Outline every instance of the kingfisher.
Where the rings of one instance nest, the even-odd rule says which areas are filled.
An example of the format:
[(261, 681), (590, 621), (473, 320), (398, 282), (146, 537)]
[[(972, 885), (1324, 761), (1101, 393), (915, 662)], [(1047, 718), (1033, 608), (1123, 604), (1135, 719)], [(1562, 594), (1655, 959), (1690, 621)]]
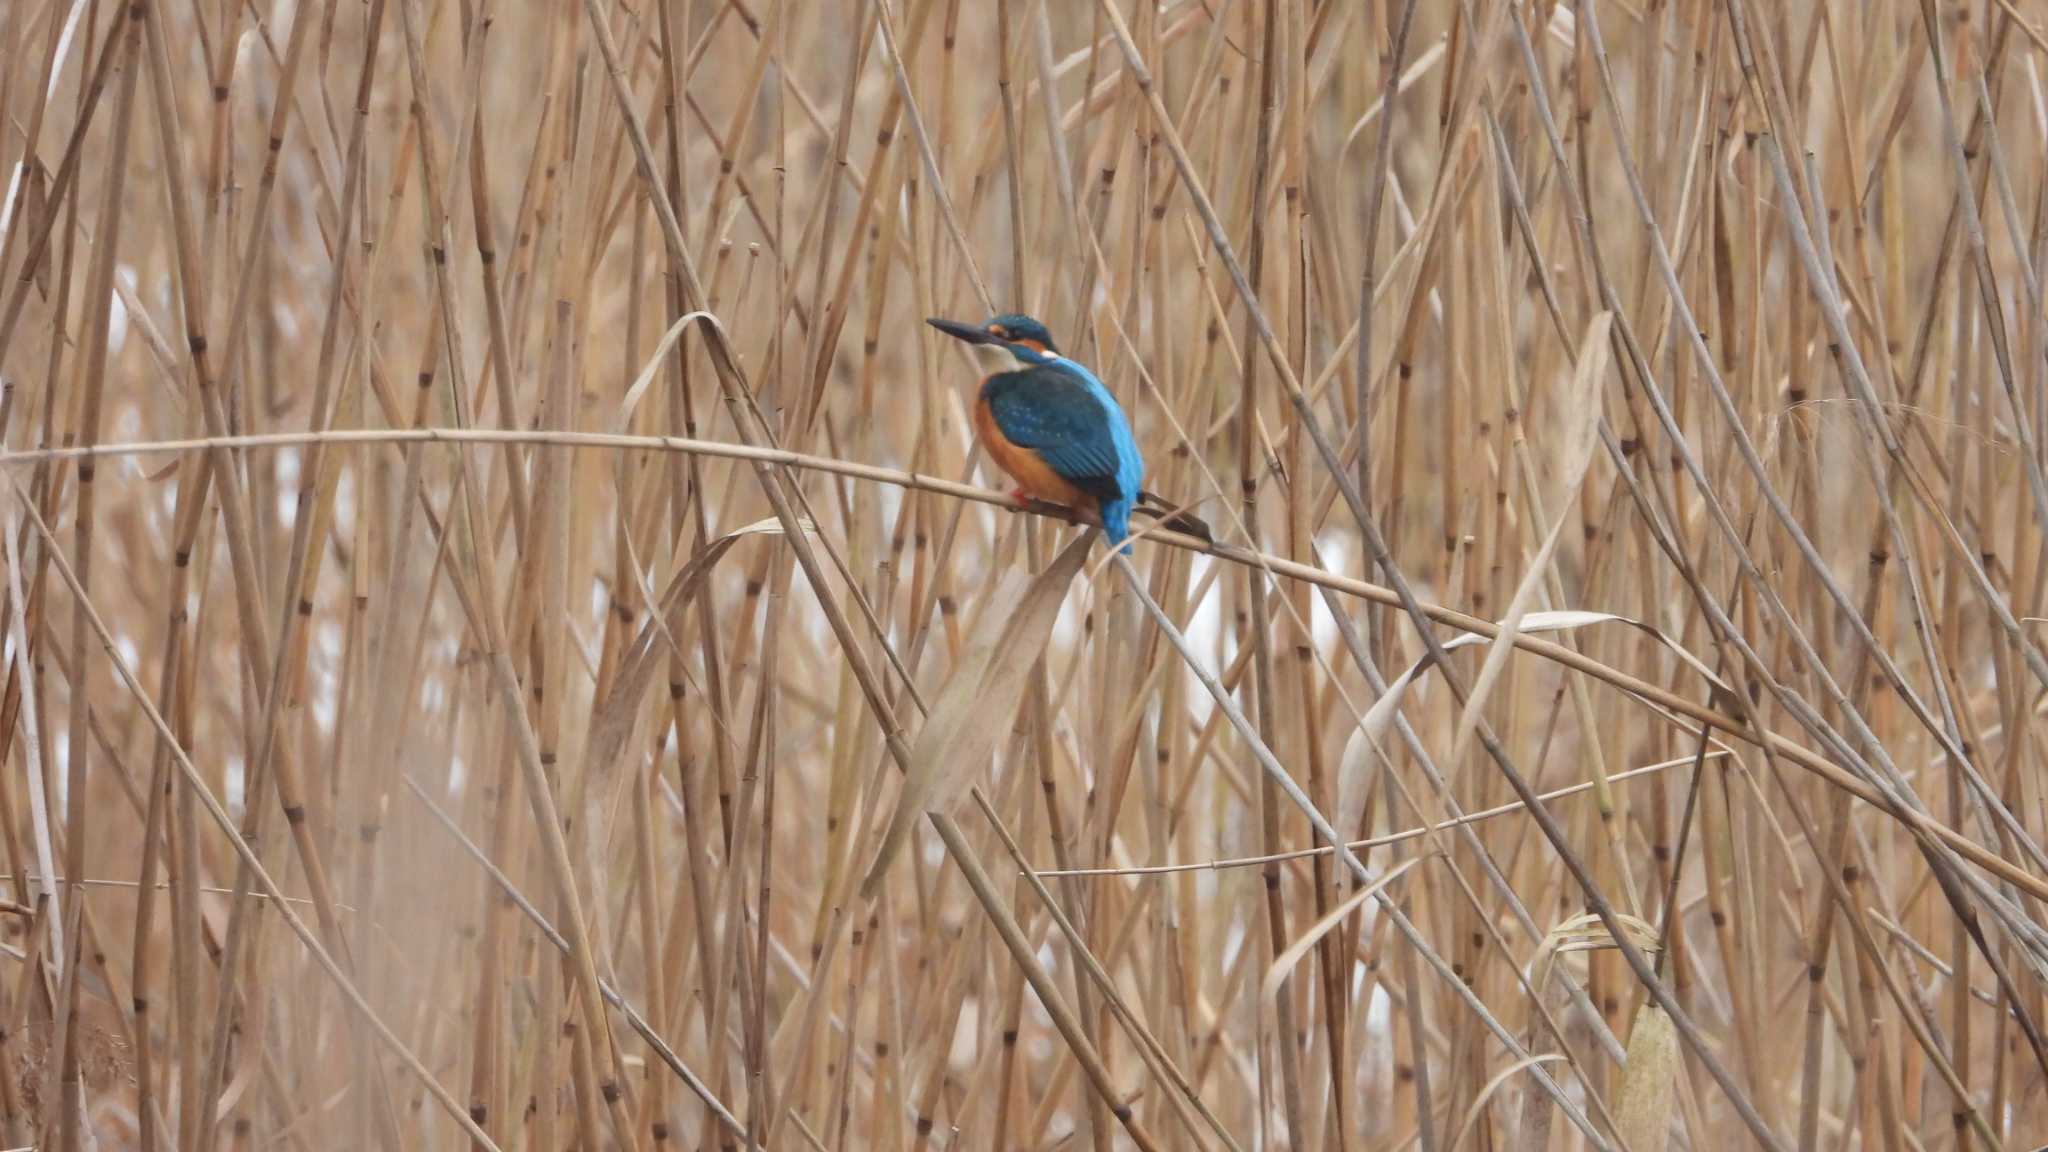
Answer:
[[(995, 462), (1018, 484), (1012, 499), (1031, 498), (1096, 513), (1112, 546), (1128, 553), (1129, 517), (1141, 502), (1164, 506), (1164, 501), (1141, 489), (1146, 468), (1124, 412), (1110, 392), (1089, 369), (1060, 353), (1045, 325), (1026, 314), (999, 314), (980, 326), (939, 318), (926, 321), (934, 328), (971, 346), (985, 373), (973, 414), (976, 431)], [(1208, 539), (1207, 526), (1190, 516), (1167, 512), (1165, 522), (1179, 530)]]

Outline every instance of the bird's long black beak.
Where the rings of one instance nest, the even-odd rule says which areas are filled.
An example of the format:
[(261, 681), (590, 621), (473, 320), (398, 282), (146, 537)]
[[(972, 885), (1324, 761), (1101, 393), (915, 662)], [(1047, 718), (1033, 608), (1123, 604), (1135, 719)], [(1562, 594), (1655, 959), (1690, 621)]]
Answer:
[(927, 323), (939, 331), (971, 345), (983, 345), (997, 342), (997, 338), (981, 327), (941, 318), (928, 318)]

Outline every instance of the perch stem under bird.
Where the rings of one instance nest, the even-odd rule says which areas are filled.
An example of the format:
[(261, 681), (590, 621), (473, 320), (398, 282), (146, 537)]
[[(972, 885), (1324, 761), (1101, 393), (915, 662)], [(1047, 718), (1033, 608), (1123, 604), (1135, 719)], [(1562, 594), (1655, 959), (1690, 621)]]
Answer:
[(1029, 316), (1012, 313), (995, 316), (981, 326), (940, 318), (928, 319), (930, 326), (969, 345), (985, 373), (974, 410), (975, 429), (997, 465), (1018, 484), (1012, 497), (1061, 505), (1095, 515), (1113, 547), (1128, 552), (1129, 517), (1140, 510), (1169, 528), (1209, 541), (1214, 539), (1206, 523), (1142, 488), (1145, 466), (1126, 416), (1112, 394), (1088, 368), (1060, 354), (1044, 324)]

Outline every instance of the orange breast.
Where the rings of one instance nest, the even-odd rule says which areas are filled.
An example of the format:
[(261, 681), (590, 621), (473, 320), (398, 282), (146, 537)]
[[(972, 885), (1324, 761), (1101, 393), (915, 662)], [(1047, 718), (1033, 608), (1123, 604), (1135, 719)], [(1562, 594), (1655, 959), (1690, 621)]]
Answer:
[(1094, 507), (1094, 499), (1058, 474), (1032, 449), (1013, 443), (1002, 434), (985, 397), (978, 397), (974, 412), (976, 431), (995, 462), (1029, 494), (1038, 499), (1084, 509)]

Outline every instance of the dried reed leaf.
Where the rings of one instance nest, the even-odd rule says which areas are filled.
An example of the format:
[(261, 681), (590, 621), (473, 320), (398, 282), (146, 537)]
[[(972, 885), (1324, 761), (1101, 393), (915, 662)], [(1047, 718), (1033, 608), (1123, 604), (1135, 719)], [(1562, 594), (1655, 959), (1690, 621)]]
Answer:
[(1591, 319), (1580, 345), (1571, 387), (1562, 419), (1564, 436), (1558, 450), (1558, 475), (1562, 490), (1550, 508), (1560, 517), (1583, 481), (1598, 442), (1598, 429), (1602, 412), (1603, 383), (1611, 360), (1611, 331), (1613, 312), (1603, 310)]
[(1500, 629), (1490, 644), (1478, 674), (1473, 681), (1455, 727), (1451, 764), (1461, 763), (1485, 703), (1505, 668), (1529, 606), (1540, 587), (1567, 519), (1559, 516), (1529, 566), (1511, 600), (1508, 613), (1500, 622)]
[(1582, 342), (1563, 421), (1567, 432), (1559, 457), (1561, 490), (1550, 506), (1556, 512), (1555, 521), (1520, 582), (1468, 694), (1455, 729), (1451, 764), (1461, 763), (1484, 705), (1504, 668), (1529, 607), (1542, 585), (1568, 517), (1563, 514), (1578, 494), (1591, 461), (1601, 414), (1602, 385), (1611, 353), (1609, 337), (1613, 313), (1603, 310), (1592, 319)]
[(1347, 740), (1340, 762), (1336, 826), (1340, 829), (1353, 828), (1362, 817), (1365, 800), (1377, 778), (1380, 766), (1388, 760), (1382, 748), (1409, 686), (1426, 668), (1426, 661), (1417, 661), (1387, 686), (1387, 690), (1367, 711)]
[[(1340, 763), (1338, 827), (1348, 827), (1362, 811), (1364, 798), (1384, 756), (1383, 745), (1403, 699), (1415, 682), (1429, 669), (1429, 657), (1420, 658), (1387, 686), (1388, 690), (1368, 710), (1348, 739)], [(1516, 632), (1532, 634), (1572, 630), (1594, 624), (1613, 622), (1629, 625), (1652, 637), (1719, 691), (1730, 691), (1726, 683), (1695, 655), (1653, 625), (1618, 614), (1580, 610), (1550, 610), (1525, 613)], [(1490, 636), (1467, 632), (1442, 643), (1446, 651), (1491, 642)]]
[(921, 814), (947, 806), (992, 754), (996, 740), (1009, 728), (1029, 683), (1029, 674), (1043, 653), (1067, 590), (1097, 533), (1091, 530), (1078, 536), (1029, 584), (1006, 617), (999, 610), (1009, 589), (999, 588), (975, 629), (964, 656), (934, 703), (911, 751), (910, 761), (894, 812), (860, 891), (863, 901), (873, 900), (893, 859)]
[(1666, 1147), (1680, 1053), (1676, 1033), (1670, 1018), (1657, 1004), (1645, 1001), (1636, 1014), (1628, 1042), (1626, 1059), (1615, 1111), (1615, 1126), (1625, 1146), (1636, 1152), (1661, 1152)]
[[(22, 194), (23, 202), (18, 228), (31, 236), (41, 230), (51, 208), (49, 202), (50, 172), (37, 157), (25, 166)], [(49, 290), (49, 272), (51, 261), (44, 259), (36, 262), (33, 281), (40, 299), (47, 301)]]
[(640, 372), (621, 399), (613, 430), (622, 434), (628, 431), (633, 413), (670, 353), (690, 324), (701, 321), (720, 327), (716, 318), (710, 312), (694, 311), (679, 317), (666, 331)]
[(598, 773), (591, 779), (603, 780), (629, 739), (640, 714), (640, 706), (669, 642), (665, 622), (675, 606), (692, 594), (730, 548), (743, 539), (754, 536), (783, 534), (780, 521), (770, 518), (747, 524), (708, 543), (672, 577), (628, 650), (609, 694), (597, 707), (591, 721), (584, 762), (585, 773)]
[(1495, 1090), (1514, 1075), (1542, 1063), (1564, 1061), (1563, 1055), (1558, 1053), (1546, 1053), (1527, 1056), (1514, 1062), (1492, 1076), (1468, 1107), (1456, 1135), (1447, 1147), (1450, 1152), (1456, 1152), (1461, 1148)]
[[(1585, 913), (1563, 921), (1548, 932), (1532, 957), (1529, 968), (1535, 985), (1540, 988), (1548, 983), (1551, 967), (1558, 956), (1578, 952), (1602, 950), (1616, 946), (1607, 926), (1595, 913)], [(1656, 928), (1639, 917), (1617, 912), (1616, 918), (1626, 932), (1631, 943), (1642, 952), (1651, 953), (1659, 949), (1661, 941)]]
[(1367, 886), (1360, 889), (1324, 916), (1293, 942), (1270, 965), (1261, 982), (1261, 1003), (1270, 1003), (1277, 995), (1281, 985), (1295, 966), (1331, 930), (1384, 888), (1427, 856), (1417, 855), (1404, 860)]

